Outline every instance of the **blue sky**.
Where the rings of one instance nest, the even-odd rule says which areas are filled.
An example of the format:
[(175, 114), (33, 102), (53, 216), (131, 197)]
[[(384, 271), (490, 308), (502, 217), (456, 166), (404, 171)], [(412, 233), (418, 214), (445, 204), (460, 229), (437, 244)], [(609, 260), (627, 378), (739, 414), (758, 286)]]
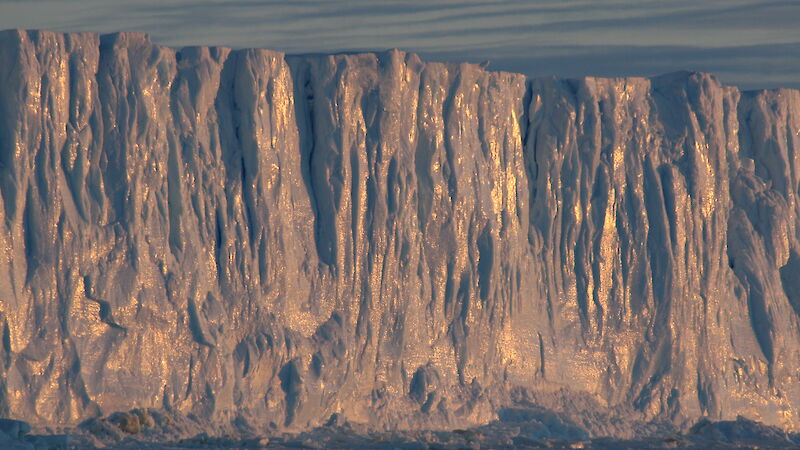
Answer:
[(172, 46), (200, 44), (268, 48), (293, 53), (306, 53), (395, 49), (418, 52), (427, 60), (490, 62), (491, 69), (521, 72), (533, 76), (553, 75), (567, 77), (587, 75), (611, 76), (652, 75), (683, 69), (713, 72), (726, 83), (751, 88), (782, 86), (800, 88), (800, 0), (766, 1), (740, 0), (631, 0), (453, 1), (449, 0), (367, 1), (301, 0), (281, 2), (266, 0), (0, 0), (0, 28), (43, 28), (64, 31), (94, 31), (105, 32), (131, 30), (150, 32), (153, 41)]

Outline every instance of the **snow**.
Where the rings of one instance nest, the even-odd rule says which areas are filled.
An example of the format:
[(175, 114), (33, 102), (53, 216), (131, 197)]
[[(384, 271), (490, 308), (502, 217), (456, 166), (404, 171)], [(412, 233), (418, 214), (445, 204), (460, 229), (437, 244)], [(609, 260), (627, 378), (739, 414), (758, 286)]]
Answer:
[[(356, 424), (367, 430), (466, 430), (502, 420), (523, 402), (559, 415), (559, 439), (630, 438), (665, 423), (682, 432), (702, 417), (731, 421), (740, 415), (788, 430), (798, 430), (800, 334), (800, 232), (798, 224), (800, 177), (800, 90), (741, 92), (707, 74), (683, 72), (652, 78), (558, 80), (487, 71), (475, 64), (431, 63), (405, 52), (291, 56), (267, 50), (194, 47), (177, 50), (153, 44), (144, 34), (63, 33), (13, 30), (0, 33), (0, 304), (0, 406), (5, 415), (43, 427), (68, 427), (136, 408), (195, 417), (198, 423), (235, 424), (276, 433), (303, 433), (330, 422)], [(538, 432), (556, 425), (537, 415), (526, 422)], [(181, 438), (203, 433), (201, 425), (180, 432)]]

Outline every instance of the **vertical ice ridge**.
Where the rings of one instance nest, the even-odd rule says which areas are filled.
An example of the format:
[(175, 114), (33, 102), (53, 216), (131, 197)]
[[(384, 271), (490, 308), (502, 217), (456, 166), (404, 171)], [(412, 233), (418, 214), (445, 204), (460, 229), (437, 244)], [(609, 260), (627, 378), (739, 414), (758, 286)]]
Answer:
[(730, 227), (738, 233), (738, 241), (728, 249), (736, 275), (752, 312), (753, 328), (768, 364), (769, 382), (771, 386), (788, 384), (786, 368), (796, 364), (798, 356), (795, 348), (785, 340), (785, 336), (797, 333), (798, 321), (793, 301), (795, 293), (791, 282), (785, 283), (787, 268), (796, 260), (797, 238), (796, 179), (798, 159), (793, 150), (797, 148), (798, 130), (796, 114), (798, 101), (797, 92), (784, 90), (743, 93), (739, 109), (742, 131), (740, 135), (747, 152), (735, 181), (734, 210), (737, 214)]
[(223, 421), (239, 415), (253, 422), (297, 429), (324, 423), (334, 413), (376, 426), (455, 426), (485, 422), (514, 397), (589, 396), (606, 406), (632, 408), (631, 417), (685, 419), (743, 414), (793, 427), (799, 395), (795, 381), (800, 290), (793, 276), (800, 264), (797, 194), (800, 187), (800, 93), (788, 89), (743, 94), (706, 74), (678, 73), (654, 78), (554, 80), (484, 70), (475, 64), (428, 63), (403, 52), (287, 57), (278, 52), (207, 47), (164, 48), (133, 32), (107, 35), (9, 31), (0, 35), (0, 214), (0, 321), (4, 322), (1, 407), (31, 421), (74, 423), (94, 414), (138, 406), (164, 406)]
[[(533, 129), (546, 130), (551, 143), (541, 147), (537, 139), (537, 164), (558, 172), (538, 182), (536, 205), (546, 205), (533, 218), (544, 234), (557, 232), (543, 240), (557, 262), (546, 261), (551, 301), (564, 298), (557, 304), (568, 325), (580, 316), (584, 329), (599, 334), (602, 349), (604, 340), (618, 341), (597, 355), (611, 371), (604, 376), (630, 378), (634, 404), (649, 414), (674, 411), (678, 403), (683, 411), (700, 411), (718, 415), (741, 402), (735, 394), (724, 400), (718, 391), (725, 382), (713, 376), (729, 363), (708, 349), (729, 348), (720, 314), (739, 316), (742, 306), (747, 320), (731, 326), (753, 330), (748, 333), (764, 342), (774, 333), (757, 331), (774, 320), (752, 316), (768, 316), (735, 300), (739, 295), (724, 288), (730, 285), (732, 273), (719, 264), (728, 245), (728, 179), (729, 153), (738, 146), (736, 134), (724, 118), (735, 115), (739, 94), (703, 74), (678, 73), (650, 80), (583, 80), (572, 84), (542, 79), (534, 82), (551, 111), (531, 114)], [(607, 323), (591, 310), (619, 313), (637, 308), (639, 312), (618, 324), (612, 333), (604, 335)], [(653, 276), (642, 285), (630, 264), (637, 264), (636, 253), (648, 255), (641, 261)], [(647, 337), (643, 344), (618, 342), (628, 328)], [(633, 122), (595, 128), (590, 119), (606, 123), (628, 116)], [(594, 191), (599, 204), (578, 193), (599, 180)], [(696, 398), (682, 387), (698, 376), (700, 380)], [(582, 113), (586, 95), (596, 103), (594, 115)], [(624, 167), (624, 177), (612, 176), (611, 167)], [(562, 377), (588, 370), (570, 366)], [(587, 231), (597, 237), (588, 242), (579, 236)], [(624, 242), (648, 245), (626, 250)], [(587, 388), (604, 390), (588, 378)], [(766, 376), (756, 361), (751, 370)], [(605, 95), (595, 86), (612, 85)], [(616, 221), (611, 234), (600, 231)], [(569, 163), (577, 157), (586, 158), (582, 164)], [(630, 105), (629, 113), (619, 109), (619, 105)], [(557, 118), (550, 123), (535, 116)], [(610, 308), (605, 302), (624, 300)], [(726, 352), (749, 352), (741, 347)], [(587, 211), (606, 211), (604, 217)], [(621, 149), (617, 159), (610, 150)], [(627, 275), (616, 272), (628, 266)], [(615, 209), (627, 214), (608, 214)], [(568, 290), (556, 295), (562, 285)], [(565, 356), (547, 359), (565, 361)], [(611, 271), (600, 268), (610, 263)], [(549, 156), (554, 162), (542, 164)], [(548, 156), (547, 149), (558, 149)], [(630, 286), (617, 284), (629, 280)], [(617, 290), (631, 293), (620, 296)], [(630, 295), (630, 305), (623, 302)], [(687, 329), (700, 330), (696, 335)]]

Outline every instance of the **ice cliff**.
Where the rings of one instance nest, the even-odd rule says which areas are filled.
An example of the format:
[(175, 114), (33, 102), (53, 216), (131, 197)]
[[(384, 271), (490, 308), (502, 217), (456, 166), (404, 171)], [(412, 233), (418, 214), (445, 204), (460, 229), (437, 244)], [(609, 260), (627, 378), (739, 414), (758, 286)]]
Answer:
[(702, 73), (677, 73), (654, 78), (556, 80), (487, 71), (473, 64), (429, 63), (404, 52), (291, 56), (266, 50), (190, 47), (177, 50), (153, 44), (143, 33), (77, 34), (13, 30), (0, 35), (0, 415), (47, 424), (74, 424), (93, 416), (136, 407), (159, 407), (207, 418), (299, 429), (344, 419), (377, 427), (443, 427), (487, 423), (504, 407), (522, 401), (580, 409), (589, 404), (635, 420), (692, 421), (702, 416), (726, 420), (741, 415), (794, 430), (800, 426), (800, 93), (794, 90), (742, 92)]

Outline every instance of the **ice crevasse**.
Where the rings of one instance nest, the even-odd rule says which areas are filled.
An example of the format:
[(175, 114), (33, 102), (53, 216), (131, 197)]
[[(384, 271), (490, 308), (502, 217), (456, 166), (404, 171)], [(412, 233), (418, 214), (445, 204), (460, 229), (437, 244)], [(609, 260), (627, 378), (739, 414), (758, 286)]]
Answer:
[(520, 74), (487, 71), (475, 64), (431, 63), (405, 52), (291, 56), (269, 50), (158, 46), (141, 33), (98, 34), (11, 30), (0, 33), (0, 414), (38, 423), (73, 424), (97, 415), (137, 407), (167, 408), (219, 421), (242, 419), (286, 429), (305, 429), (337, 416), (378, 427), (444, 427), (488, 423), (503, 406), (522, 400), (553, 407), (591, 404), (629, 419), (688, 423), (702, 416), (725, 420), (740, 415), (797, 430), (800, 424), (800, 91), (786, 89), (742, 92), (705, 73), (682, 72), (651, 78), (528, 79)]

